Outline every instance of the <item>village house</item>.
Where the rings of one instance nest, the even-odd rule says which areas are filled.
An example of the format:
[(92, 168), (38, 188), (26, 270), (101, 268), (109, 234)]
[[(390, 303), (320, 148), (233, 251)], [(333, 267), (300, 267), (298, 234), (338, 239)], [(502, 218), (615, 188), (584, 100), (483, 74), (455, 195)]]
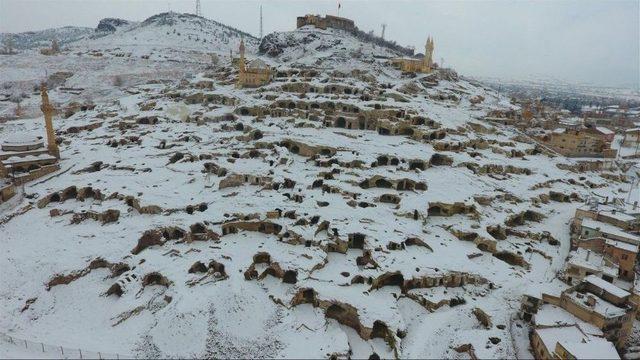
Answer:
[(600, 237), (607, 239), (615, 240), (635, 245), (640, 245), (640, 236), (628, 233), (615, 226), (595, 220), (585, 218), (580, 221), (579, 226), (579, 237), (582, 239), (586, 239)]
[[(613, 263), (618, 269), (617, 277), (627, 281), (633, 281), (635, 278), (635, 264), (638, 252), (638, 245), (631, 244), (620, 241), (613, 240), (600, 237), (595, 238), (581, 239), (576, 242), (579, 249), (588, 250), (600, 254), (606, 258), (606, 261)], [(600, 276), (604, 279), (611, 282), (613, 280)]]
[(634, 216), (609, 205), (598, 204), (597, 206), (593, 207), (589, 205), (586, 205), (575, 210), (574, 223), (578, 227), (583, 219), (587, 218), (612, 225), (628, 231), (640, 230), (640, 220)]
[(560, 298), (560, 306), (580, 319), (596, 326), (603, 331), (605, 338), (613, 342), (618, 349), (624, 347), (636, 314), (637, 304), (631, 302), (630, 293), (594, 275), (585, 278), (583, 282), (563, 292)]
[(531, 335), (531, 345), (536, 359), (621, 359), (615, 347), (614, 344), (602, 338), (588, 334), (577, 325), (562, 325), (560, 326), (536, 328)]
[(562, 155), (570, 157), (597, 157), (612, 158), (616, 156), (617, 150), (611, 148), (611, 143), (592, 131), (584, 129), (576, 130), (565, 128), (559, 128), (540, 137), (540, 141), (549, 146)]
[[(561, 292), (560, 296), (542, 293), (540, 297), (530, 294), (524, 295), (521, 302), (520, 317), (526, 321), (531, 321), (535, 327), (539, 321), (542, 328), (550, 323), (541, 320), (537, 315), (548, 303), (562, 309), (582, 322), (589, 324), (601, 331), (603, 338), (613, 343), (617, 349), (623, 348), (630, 333), (637, 310), (637, 306), (630, 293), (594, 275), (589, 275), (582, 282)], [(537, 358), (560, 358), (555, 355), (551, 356), (556, 350), (555, 343), (545, 341), (541, 337), (536, 326), (537, 336), (532, 336), (531, 341)], [(584, 328), (585, 324), (579, 323), (578, 325)], [(587, 330), (594, 335), (594, 330)], [(563, 336), (555, 339), (565, 339)]]
[(604, 141), (609, 143), (613, 142), (615, 135), (615, 131), (609, 129), (609, 128), (601, 126), (596, 126), (592, 127), (594, 133), (600, 136)]
[(634, 128), (630, 129), (626, 129), (623, 136), (622, 145), (625, 146), (638, 146), (640, 143), (640, 128)]
[(617, 277), (619, 272), (618, 267), (614, 262), (603, 255), (605, 254), (592, 251), (591, 249), (579, 248), (575, 251), (571, 252), (565, 265), (564, 276), (565, 281), (571, 285), (575, 285), (580, 282), (586, 277), (591, 275), (595, 275), (607, 281), (612, 282)]

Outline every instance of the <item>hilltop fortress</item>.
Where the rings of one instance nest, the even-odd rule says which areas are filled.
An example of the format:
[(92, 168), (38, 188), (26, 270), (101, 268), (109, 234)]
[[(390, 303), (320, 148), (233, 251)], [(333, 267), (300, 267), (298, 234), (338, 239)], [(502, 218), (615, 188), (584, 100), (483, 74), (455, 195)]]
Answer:
[(358, 38), (364, 41), (373, 42), (380, 46), (386, 47), (390, 49), (398, 52), (405, 56), (414, 56), (414, 49), (409, 47), (403, 47), (392, 41), (389, 41), (377, 36), (365, 32), (359, 29), (351, 19), (329, 15), (324, 16), (307, 14), (307, 15), (297, 17), (297, 28), (299, 28), (310, 25), (323, 30), (330, 28), (343, 30), (351, 33)]

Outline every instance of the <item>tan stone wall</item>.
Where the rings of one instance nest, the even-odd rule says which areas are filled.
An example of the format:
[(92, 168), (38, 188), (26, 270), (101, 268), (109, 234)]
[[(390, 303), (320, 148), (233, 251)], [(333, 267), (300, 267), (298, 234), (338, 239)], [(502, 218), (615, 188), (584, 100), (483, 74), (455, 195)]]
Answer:
[(634, 317), (635, 317), (635, 311), (630, 311), (625, 315), (620, 317), (607, 319), (600, 314), (585, 308), (573, 302), (567, 295), (563, 294), (561, 297), (560, 307), (582, 320), (600, 328), (608, 340), (613, 342), (618, 349), (624, 347), (627, 338), (630, 332)]
[(625, 133), (623, 140), (623, 144), (624, 146), (628, 146), (637, 145), (640, 140), (640, 131), (636, 132), (633, 132)]
[(248, 69), (244, 72), (240, 72), (238, 79), (238, 84), (243, 87), (258, 87), (269, 83), (271, 79), (271, 70), (255, 69)]
[(633, 281), (634, 279), (635, 271), (634, 271), (636, 256), (637, 254), (633, 252), (620, 249), (609, 245), (605, 245), (604, 250), (605, 254), (609, 255), (619, 266), (620, 273), (619, 274), (620, 277), (626, 280)]
[(535, 329), (531, 336), (531, 345), (536, 359), (553, 359), (551, 352), (546, 347), (539, 336)]
[(15, 178), (16, 185), (20, 185), (25, 183), (36, 179), (56, 171), (60, 169), (59, 164), (50, 165), (44, 166), (27, 174), (20, 176)]
[(15, 186), (12, 184), (7, 184), (7, 185), (0, 189), (0, 203), (3, 202), (7, 201), (15, 195)]
[(608, 147), (606, 143), (599, 137), (588, 134), (585, 132), (568, 131), (564, 133), (553, 133), (544, 139), (543, 140), (547, 145), (551, 146), (560, 153), (566, 156), (611, 156), (610, 152), (605, 151)]
[(552, 304), (558, 306), (560, 306), (561, 301), (560, 297), (542, 293), (542, 299), (544, 303), (547, 303)]

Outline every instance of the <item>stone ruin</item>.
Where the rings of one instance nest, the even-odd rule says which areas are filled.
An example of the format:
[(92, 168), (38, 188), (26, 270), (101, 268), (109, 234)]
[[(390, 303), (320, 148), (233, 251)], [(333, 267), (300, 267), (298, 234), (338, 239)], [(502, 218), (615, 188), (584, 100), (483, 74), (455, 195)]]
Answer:
[(453, 216), (459, 214), (468, 215), (472, 218), (478, 218), (480, 215), (477, 210), (475, 205), (468, 205), (461, 202), (457, 202), (450, 204), (439, 202), (434, 202), (429, 204), (427, 212), (428, 216), (437, 216), (448, 217)]

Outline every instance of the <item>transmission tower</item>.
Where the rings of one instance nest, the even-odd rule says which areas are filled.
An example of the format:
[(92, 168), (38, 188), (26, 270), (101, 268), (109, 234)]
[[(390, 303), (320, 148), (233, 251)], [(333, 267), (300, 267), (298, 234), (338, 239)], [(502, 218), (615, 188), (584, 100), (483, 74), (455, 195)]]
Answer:
[(262, 5), (260, 5), (260, 21), (259, 38), (262, 39), (263, 35), (263, 18), (262, 9)]
[(381, 38), (384, 39), (386, 27), (388, 25), (383, 23), (381, 26), (382, 26), (382, 29)]
[(202, 16), (201, 7), (201, 5), (200, 0), (196, 0), (196, 15), (198, 16)]

